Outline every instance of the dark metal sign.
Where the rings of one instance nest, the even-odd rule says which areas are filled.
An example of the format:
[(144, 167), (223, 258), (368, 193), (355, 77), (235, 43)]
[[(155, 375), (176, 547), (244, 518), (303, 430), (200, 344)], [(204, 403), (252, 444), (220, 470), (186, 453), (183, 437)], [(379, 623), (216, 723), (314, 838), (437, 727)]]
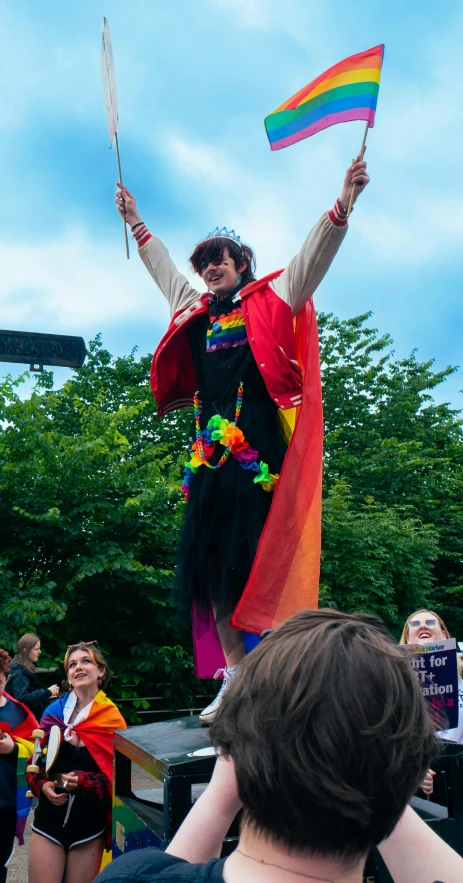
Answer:
[(32, 371), (41, 371), (44, 365), (50, 366), (79, 367), (83, 365), (86, 355), (85, 343), (83, 337), (4, 330), (0, 330), (0, 361), (29, 364)]

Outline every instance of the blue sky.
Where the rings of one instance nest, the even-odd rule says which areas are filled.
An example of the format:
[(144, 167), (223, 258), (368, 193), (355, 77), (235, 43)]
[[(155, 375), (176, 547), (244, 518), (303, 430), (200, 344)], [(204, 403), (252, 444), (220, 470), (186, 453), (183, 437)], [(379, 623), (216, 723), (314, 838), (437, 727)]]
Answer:
[[(0, 0), (0, 172), (2, 180), (0, 222), (0, 323), (3, 328), (81, 334), (88, 340), (100, 331), (107, 349), (121, 356), (138, 344), (141, 354), (154, 349), (169, 319), (166, 304), (132, 248), (131, 261), (125, 259), (121, 222), (114, 208), (116, 161), (108, 147), (100, 72), (100, 41), (103, 14), (110, 22), (119, 93), (121, 153), (125, 183), (137, 196), (140, 210), (150, 229), (164, 240), (178, 266), (188, 274), (187, 258), (193, 245), (218, 224), (233, 227), (256, 249), (260, 276), (287, 263), (299, 248), (308, 230), (340, 193), (344, 170), (360, 146), (363, 128), (360, 122), (334, 127), (283, 151), (270, 152), (263, 127), (264, 116), (329, 66), (351, 54), (385, 42), (386, 52), (375, 128), (369, 132), (367, 156), (372, 182), (355, 209), (347, 239), (316, 295), (316, 307), (346, 318), (372, 309), (374, 325), (393, 336), (398, 357), (417, 347), (419, 359), (434, 358), (437, 368), (462, 362), (462, 265), (463, 215), (461, 211), (463, 120), (461, 46), (463, 11), (460, 4), (435, 5), (427, 0), (373, 2), (322, 0), (131, 0), (85, 0), (37, 4), (34, 0)], [(438, 398), (463, 407), (461, 371), (440, 390)]]

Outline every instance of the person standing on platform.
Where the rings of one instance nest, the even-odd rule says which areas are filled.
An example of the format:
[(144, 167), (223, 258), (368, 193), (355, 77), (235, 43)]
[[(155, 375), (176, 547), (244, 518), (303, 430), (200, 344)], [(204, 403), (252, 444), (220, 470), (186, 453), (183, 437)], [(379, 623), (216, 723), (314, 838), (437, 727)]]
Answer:
[(9, 684), (9, 694), (35, 712), (40, 712), (41, 708), (52, 699), (56, 699), (59, 694), (59, 685), (53, 684), (50, 688), (40, 689), (37, 686), (36, 664), (41, 654), (41, 642), (36, 634), (25, 634), (18, 641), (16, 647), (16, 654), (12, 662)]
[[(293, 475), (279, 477), (285, 460), (295, 412), (303, 403), (303, 368), (298, 361), (299, 351), (311, 345), (316, 377), (309, 375), (308, 388), (319, 401), (319, 444), (313, 444), (314, 424), (309, 425), (307, 436), (293, 446), (302, 460), (315, 456), (318, 491), (322, 454), (321, 394), (315, 317), (312, 307), (309, 320), (306, 306), (329, 268), (347, 232), (348, 205), (353, 190), (355, 200), (369, 182), (365, 161), (359, 158), (347, 169), (340, 196), (331, 211), (325, 213), (308, 235), (300, 251), (287, 268), (256, 281), (254, 251), (232, 230), (218, 227), (196, 246), (189, 261), (206, 286), (208, 292), (201, 295), (175, 267), (164, 244), (150, 233), (139, 214), (134, 196), (120, 184), (116, 200), (119, 212), (132, 229), (143, 262), (170, 305), (172, 321), (154, 356), (151, 379), (160, 418), (170, 411), (193, 404), (195, 413), (191, 460), (185, 471), (183, 489), (187, 502), (179, 544), (173, 599), (181, 616), (194, 616), (194, 632), (198, 635), (208, 632), (212, 615), (224, 657), (223, 684), (217, 697), (201, 714), (201, 723), (212, 723), (222, 699), (246, 654), (242, 628), (230, 623), (243, 596), (270, 511), (277, 483), (292, 488), (300, 465), (293, 469)], [(320, 513), (312, 515), (314, 535), (319, 535)], [(294, 509), (296, 487), (287, 493), (289, 508)], [(292, 609), (311, 606), (307, 596)], [(268, 626), (249, 630), (259, 633)]]
[[(394, 883), (462, 883), (463, 861), (408, 805), (439, 746), (419, 685), (403, 649), (397, 646), (381, 621), (372, 616), (324, 609), (303, 611), (276, 628), (247, 658), (221, 705), (211, 731), (212, 742), (220, 752), (210, 785), (194, 805), (165, 852), (151, 847), (118, 858), (97, 877), (97, 883), (165, 883), (203, 881), (214, 883), (291, 883), (306, 880), (316, 883), (362, 883), (367, 854), (377, 845)], [(239, 809), (243, 809), (238, 847), (225, 859), (219, 858), (225, 836)]]

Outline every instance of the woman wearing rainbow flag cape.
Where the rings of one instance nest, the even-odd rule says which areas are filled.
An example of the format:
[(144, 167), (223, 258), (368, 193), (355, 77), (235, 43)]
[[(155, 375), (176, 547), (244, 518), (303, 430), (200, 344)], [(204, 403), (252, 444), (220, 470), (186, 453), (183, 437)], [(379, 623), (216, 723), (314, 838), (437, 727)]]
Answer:
[(213, 677), (217, 662), (225, 679), (217, 698), (200, 714), (201, 723), (210, 723), (246, 651), (246, 633), (258, 634), (306, 607), (317, 606), (321, 508), (322, 416), (317, 330), (312, 295), (331, 264), (346, 233), (349, 201), (353, 187), (357, 197), (369, 181), (364, 161), (358, 157), (347, 170), (341, 194), (331, 211), (325, 213), (308, 235), (300, 251), (285, 269), (256, 280), (254, 253), (233, 230), (217, 228), (196, 246), (190, 259), (194, 271), (202, 278), (208, 290), (201, 295), (175, 267), (164, 244), (150, 233), (139, 215), (133, 194), (119, 185), (116, 206), (133, 231), (142, 261), (168, 301), (173, 318), (153, 357), (151, 383), (160, 419), (172, 410), (194, 404), (195, 423), (182, 487), (187, 501), (179, 545), (173, 599), (181, 613), (192, 614), (197, 676)]
[(26, 791), (25, 767), (33, 748), (31, 737), (32, 731), (38, 727), (36, 719), (30, 710), (24, 705), (11, 697), (5, 690), (9, 676), (12, 661), (7, 651), (0, 648), (0, 883), (6, 882), (7, 864), (13, 851), (15, 832), (18, 837), (19, 842), (23, 844), (23, 833), (30, 807), (30, 801), (25, 797)]
[(30, 789), (39, 799), (33, 822), (29, 858), (29, 883), (91, 883), (97, 875), (101, 866), (104, 849), (111, 850), (111, 810), (114, 731), (126, 728), (125, 721), (112, 701), (108, 699), (102, 689), (109, 679), (109, 671), (105, 661), (94, 642), (79, 642), (68, 647), (63, 664), (72, 690), (50, 705), (39, 723), (45, 733), (44, 746), (46, 746), (52, 726), (58, 725), (62, 735), (58, 755), (48, 778), (43, 770), (36, 774), (27, 774)]

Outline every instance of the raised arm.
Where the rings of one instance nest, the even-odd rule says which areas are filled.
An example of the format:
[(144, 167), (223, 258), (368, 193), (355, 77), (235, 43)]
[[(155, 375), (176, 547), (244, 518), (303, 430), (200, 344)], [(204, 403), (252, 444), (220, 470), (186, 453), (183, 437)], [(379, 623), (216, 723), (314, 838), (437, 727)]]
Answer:
[(390, 837), (379, 845), (379, 850), (388, 869), (395, 883), (410, 883), (415, 880), (424, 883), (433, 883), (438, 880), (447, 883), (460, 883), (463, 879), (463, 858), (439, 837), (437, 833), (420, 818), (411, 807), (407, 807), (402, 817)]
[(138, 212), (135, 197), (124, 187), (118, 184), (119, 190), (116, 196), (116, 204), (119, 212), (131, 227), (133, 235), (137, 242), (139, 254), (146, 268), (168, 301), (172, 315), (186, 307), (201, 296), (190, 284), (184, 275), (179, 272), (170, 257), (168, 250), (159, 239), (151, 235)]
[(336, 202), (332, 210), (324, 214), (309, 233), (300, 251), (291, 261), (283, 273), (271, 283), (276, 293), (291, 306), (292, 311), (295, 316), (313, 294), (328, 270), (347, 232), (347, 210), (353, 185), (354, 187), (354, 202), (365, 188), (369, 181), (365, 162), (358, 157), (348, 169), (346, 173), (340, 198)]
[(235, 770), (233, 760), (218, 757), (211, 780), (206, 790), (195, 803), (167, 848), (166, 852), (192, 863), (208, 862), (211, 858), (220, 856), (223, 842), (229, 828), (242, 805), (238, 795)]

